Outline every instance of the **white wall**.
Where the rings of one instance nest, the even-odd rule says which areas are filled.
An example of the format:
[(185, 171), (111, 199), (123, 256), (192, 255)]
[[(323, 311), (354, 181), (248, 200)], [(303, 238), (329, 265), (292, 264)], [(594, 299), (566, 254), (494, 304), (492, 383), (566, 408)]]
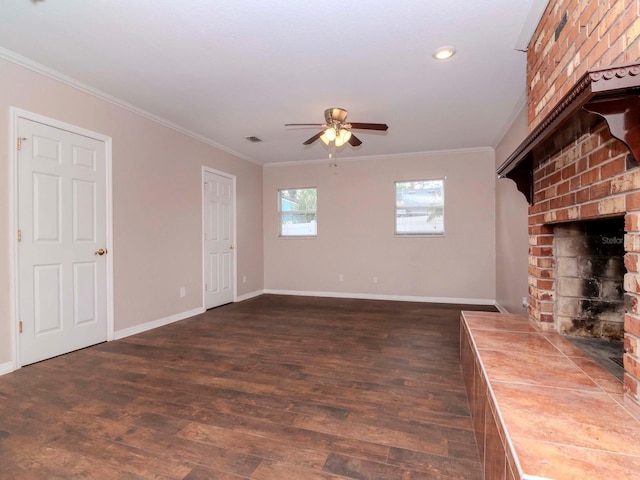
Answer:
[[(525, 314), (526, 310), (522, 305), (522, 298), (528, 296), (528, 205), (524, 195), (517, 190), (515, 183), (509, 179), (503, 178), (496, 181), (496, 295), (498, 304), (511, 313)], [(526, 108), (523, 107), (496, 149), (496, 168), (500, 166), (515, 150), (528, 133)]]
[[(14, 233), (10, 227), (10, 148), (16, 143), (9, 137), (9, 108), (13, 106), (110, 136), (113, 141), (113, 246), (114, 264), (115, 330), (122, 330), (202, 307), (201, 200), (201, 171), (203, 165), (237, 176), (237, 194), (238, 232), (237, 245), (238, 277), (247, 276), (247, 282), (238, 284), (238, 295), (263, 290), (262, 199), (262, 167), (243, 160), (137, 114), (40, 74), (0, 59), (0, 230), (0, 239), (0, 366), (11, 360), (11, 293), (10, 239)], [(186, 286), (186, 297), (179, 298), (180, 286)]]
[[(492, 149), (426, 154), (355, 161), (338, 161), (338, 167), (329, 167), (330, 162), (271, 167), (265, 165), (263, 186), (265, 273), (265, 290), (334, 293), (343, 295), (380, 296), (408, 296), (437, 300), (493, 302), (495, 298), (495, 207), (494, 198), (495, 180), (494, 153)], [(436, 179), (445, 177), (445, 235), (441, 237), (400, 238), (394, 235), (395, 180)], [(316, 186), (318, 190), (318, 237), (312, 239), (278, 238), (277, 189)], [(345, 277), (343, 283), (338, 280), (340, 273)], [(379, 283), (371, 281), (375, 275)]]

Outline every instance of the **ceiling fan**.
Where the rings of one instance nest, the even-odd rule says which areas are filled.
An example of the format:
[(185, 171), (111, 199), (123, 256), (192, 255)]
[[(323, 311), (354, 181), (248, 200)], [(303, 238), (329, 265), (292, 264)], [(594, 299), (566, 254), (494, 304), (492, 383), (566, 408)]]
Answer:
[(340, 108), (329, 108), (324, 111), (325, 120), (324, 124), (315, 123), (285, 124), (285, 126), (317, 126), (322, 128), (322, 130), (304, 142), (303, 145), (309, 145), (319, 139), (328, 145), (332, 143), (336, 148), (348, 143), (355, 147), (362, 144), (361, 140), (351, 133), (351, 129), (387, 131), (389, 125), (377, 123), (346, 122), (347, 110)]

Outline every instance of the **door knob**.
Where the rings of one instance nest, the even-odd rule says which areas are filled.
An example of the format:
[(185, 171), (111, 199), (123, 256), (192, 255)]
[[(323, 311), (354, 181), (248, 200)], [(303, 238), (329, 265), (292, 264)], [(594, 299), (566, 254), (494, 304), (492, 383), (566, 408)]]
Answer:
[(95, 253), (95, 255), (97, 255), (101, 256), (107, 253), (107, 250), (102, 248), (99, 248)]
[(229, 247), (232, 251), (235, 247), (232, 243)]

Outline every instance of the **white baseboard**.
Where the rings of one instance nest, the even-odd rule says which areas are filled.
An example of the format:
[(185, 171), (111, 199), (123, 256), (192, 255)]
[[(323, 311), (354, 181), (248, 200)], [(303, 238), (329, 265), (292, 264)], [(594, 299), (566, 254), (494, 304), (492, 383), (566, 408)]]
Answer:
[(256, 291), (247, 293), (236, 297), (235, 302), (239, 302), (254, 298), (261, 295), (265, 293), (265, 291), (263, 290), (258, 290)]
[(15, 366), (15, 362), (12, 361), (0, 364), (0, 376), (3, 375), (10, 373), (16, 370)]
[(501, 303), (496, 302), (495, 305), (495, 306), (501, 314), (502, 313), (510, 313), (507, 309), (500, 304)]
[(295, 291), (293, 290), (277, 290), (265, 289), (263, 293), (268, 294), (284, 295), (307, 296), (325, 297), (358, 299), (377, 300), (403, 301), (408, 302), (437, 303), (475, 305), (483, 305), (496, 306), (496, 299), (465, 298), (447, 297), (432, 297), (412, 296), (369, 294), (334, 292)]
[(114, 332), (114, 340), (120, 339), (166, 325), (206, 312), (204, 308), (200, 307), (192, 310), (176, 314), (160, 319), (152, 321)]

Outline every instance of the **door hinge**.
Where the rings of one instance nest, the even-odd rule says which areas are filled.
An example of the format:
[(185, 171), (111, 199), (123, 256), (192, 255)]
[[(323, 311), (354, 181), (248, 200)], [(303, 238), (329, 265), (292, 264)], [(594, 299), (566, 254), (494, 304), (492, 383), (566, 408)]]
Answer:
[(204, 288), (205, 286), (205, 292), (208, 291), (208, 284), (205, 283)]
[(17, 140), (17, 150), (21, 150), (22, 144), (22, 142), (27, 140), (27, 138), (25, 137), (18, 137)]
[(22, 333), (23, 331), (23, 322), (21, 321), (19, 321), (18, 324), (19, 333)]
[(22, 234), (20, 229), (18, 229), (17, 234), (17, 241), (20, 242), (21, 242), (22, 236)]

